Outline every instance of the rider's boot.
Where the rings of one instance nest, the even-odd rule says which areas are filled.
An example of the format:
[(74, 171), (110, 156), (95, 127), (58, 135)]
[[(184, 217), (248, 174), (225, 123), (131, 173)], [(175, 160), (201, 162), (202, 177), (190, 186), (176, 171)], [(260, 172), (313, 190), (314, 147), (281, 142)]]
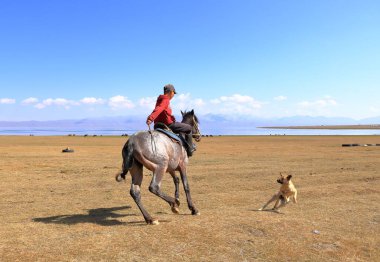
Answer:
[(188, 157), (191, 157), (192, 156), (194, 151), (196, 151), (196, 147), (194, 143), (193, 142), (192, 138), (192, 134), (185, 134), (185, 138), (187, 145), (187, 147), (186, 148)]

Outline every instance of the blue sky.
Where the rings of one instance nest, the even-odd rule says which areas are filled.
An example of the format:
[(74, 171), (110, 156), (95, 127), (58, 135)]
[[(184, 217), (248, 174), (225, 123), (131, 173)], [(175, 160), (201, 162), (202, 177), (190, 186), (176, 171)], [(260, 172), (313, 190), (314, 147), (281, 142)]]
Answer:
[(200, 114), (221, 114), (232, 117), (247, 118), (260, 116), (267, 118), (302, 115), (317, 116), (340, 116), (358, 119), (380, 115), (380, 1), (319, 0), (315, 1), (271, 1), (239, 0), (229, 1), (213, 0), (191, 1), (67, 0), (1, 0), (0, 8), (0, 120), (34, 120), (73, 119), (91, 117), (141, 115), (144, 119), (153, 108), (157, 96), (162, 93), (162, 87), (168, 83), (175, 84), (178, 94), (172, 101), (173, 111), (178, 115), (180, 110), (193, 109)]

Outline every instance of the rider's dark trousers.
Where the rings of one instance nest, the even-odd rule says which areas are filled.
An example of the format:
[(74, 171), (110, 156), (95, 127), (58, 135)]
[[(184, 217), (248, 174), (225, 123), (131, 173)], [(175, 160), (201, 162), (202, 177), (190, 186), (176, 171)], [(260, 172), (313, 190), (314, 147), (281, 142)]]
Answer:
[(186, 147), (187, 153), (189, 157), (192, 156), (193, 152), (194, 150), (195, 152), (195, 145), (193, 144), (191, 132), (192, 132), (192, 126), (188, 124), (179, 122), (175, 122), (168, 126), (170, 127), (174, 133), (176, 133), (185, 134), (185, 138), (187, 146)]
[(181, 133), (190, 134), (192, 130), (192, 126), (188, 124), (179, 122), (175, 122), (168, 126), (174, 133)]

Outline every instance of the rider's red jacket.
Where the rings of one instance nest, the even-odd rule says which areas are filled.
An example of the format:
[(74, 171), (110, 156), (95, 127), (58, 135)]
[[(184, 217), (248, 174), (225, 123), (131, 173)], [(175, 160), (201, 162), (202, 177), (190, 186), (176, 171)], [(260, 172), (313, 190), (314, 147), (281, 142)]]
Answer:
[(149, 115), (148, 119), (155, 122), (155, 123), (160, 122), (165, 123), (163, 124), (169, 125), (175, 122), (175, 118), (172, 114), (172, 110), (170, 106), (170, 100), (168, 96), (164, 95), (160, 95), (157, 99), (156, 105), (154, 111)]

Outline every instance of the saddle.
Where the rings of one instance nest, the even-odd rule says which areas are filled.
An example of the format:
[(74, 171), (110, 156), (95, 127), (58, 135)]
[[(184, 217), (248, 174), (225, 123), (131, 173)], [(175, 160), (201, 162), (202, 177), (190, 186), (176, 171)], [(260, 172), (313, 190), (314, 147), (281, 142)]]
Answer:
[(187, 144), (184, 143), (186, 143), (184, 139), (181, 135), (175, 133), (166, 125), (163, 123), (159, 122), (154, 125), (154, 130), (155, 130), (162, 133), (166, 135), (173, 140), (173, 142), (179, 143), (183, 146)]
[(187, 152), (188, 156), (192, 156), (193, 151), (195, 151), (195, 144), (193, 144), (193, 149), (190, 145), (186, 139), (187, 138), (183, 135), (175, 133), (165, 124), (161, 122), (156, 122), (153, 129), (164, 134), (168, 136), (173, 142), (178, 143), (183, 147), (184, 147)]

